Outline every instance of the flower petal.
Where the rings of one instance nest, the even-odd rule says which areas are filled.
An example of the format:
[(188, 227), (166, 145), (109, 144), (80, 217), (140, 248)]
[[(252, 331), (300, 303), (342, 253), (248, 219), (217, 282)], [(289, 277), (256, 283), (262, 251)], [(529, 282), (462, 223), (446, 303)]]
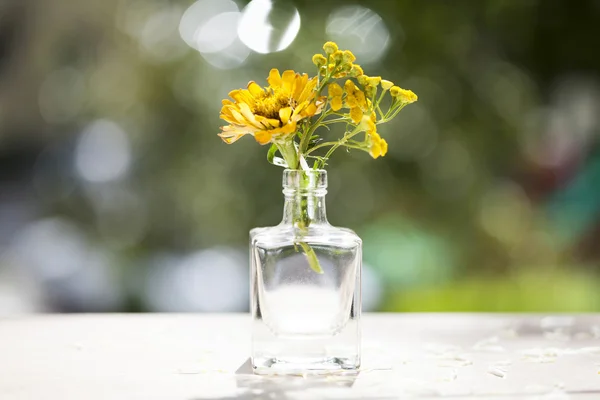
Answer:
[(291, 121), (290, 123), (285, 125), (281, 128), (281, 132), (286, 134), (290, 134), (295, 132), (296, 131), (296, 127), (297, 125), (295, 121)]
[(313, 98), (314, 97), (314, 93), (313, 91), (317, 83), (317, 78), (313, 78), (308, 81), (307, 82), (303, 89), (302, 93), (296, 98), (297, 103), (300, 103)]
[(264, 94), (264, 92), (263, 88), (259, 86), (256, 82), (252, 81), (251, 80), (248, 84), (248, 90), (252, 96), (256, 98), (263, 94)]
[(312, 116), (316, 114), (318, 109), (317, 105), (314, 103), (310, 103), (306, 108), (303, 113), (304, 117), (308, 117)]
[(280, 87), (281, 85), (281, 76), (277, 68), (272, 68), (267, 79), (268, 82), (271, 87)]
[(292, 70), (285, 70), (282, 76), (281, 85), (285, 94), (287, 95), (291, 95), (292, 94), (292, 90), (295, 82), (296, 73)]
[(281, 121), (284, 125), (287, 124), (292, 114), (292, 108), (290, 107), (286, 107), (279, 110), (279, 116), (281, 120)]
[(263, 145), (268, 143), (271, 141), (272, 135), (270, 131), (259, 131), (254, 134), (255, 139), (259, 144)]
[(235, 103), (246, 103), (253, 104), (254, 100), (249, 91), (247, 90), (241, 89), (240, 89), (229, 92), (229, 96), (232, 98), (237, 102)]
[(295, 107), (291, 118), (293, 121), (297, 121), (303, 117), (300, 116), (306, 107), (307, 107), (308, 103), (307, 101), (306, 101), (299, 104)]
[(296, 100), (300, 97), (303, 92), (305, 87), (306, 87), (308, 80), (308, 76), (307, 74), (303, 74), (301, 75), (296, 75), (295, 84), (293, 90), (293, 96)]
[(267, 130), (272, 129), (278, 128), (280, 125), (280, 121), (276, 119), (271, 119), (259, 116), (255, 117), (259, 123)]
[(244, 116), (248, 123), (257, 127), (261, 127), (260, 123), (257, 121), (256, 117), (252, 112), (248, 105), (246, 103), (242, 103), (240, 104), (239, 105), (240, 113)]

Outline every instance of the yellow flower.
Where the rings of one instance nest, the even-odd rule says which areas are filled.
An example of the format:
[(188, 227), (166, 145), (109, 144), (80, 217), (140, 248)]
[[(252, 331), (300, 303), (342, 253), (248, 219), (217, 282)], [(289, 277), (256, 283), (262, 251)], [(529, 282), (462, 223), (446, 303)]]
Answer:
[(234, 101), (224, 99), (220, 117), (231, 124), (221, 128), (222, 132), (218, 135), (228, 144), (235, 142), (244, 135), (251, 134), (259, 144), (264, 144), (289, 137), (296, 131), (297, 121), (311, 117), (320, 112), (323, 105), (322, 99), (315, 99), (314, 89), (317, 83), (317, 78), (310, 78), (305, 74), (301, 75), (291, 70), (284, 71), (282, 76), (277, 69), (272, 69), (267, 80), (270, 86), (262, 89), (256, 82), (251, 81), (246, 89), (234, 90), (228, 94)]
[(378, 86), (382, 79), (382, 78), (378, 76), (376, 77), (368, 77), (367, 80), (367, 85), (370, 86), (374, 87)]
[(361, 124), (362, 129), (368, 133), (369, 135), (376, 134), (377, 134), (376, 129), (376, 116), (374, 112), (372, 112), (370, 116), (364, 115), (362, 118)]
[(364, 92), (359, 89), (350, 79), (345, 82), (345, 90), (347, 95), (346, 102), (349, 108), (358, 107), (364, 110), (366, 110), (368, 106), (366, 100)]
[(368, 104), (365, 97), (365, 93), (358, 88), (351, 79), (345, 82), (346, 100), (346, 104), (350, 109), (350, 116), (353, 122), (356, 124), (360, 123), (363, 117), (364, 112), (368, 109)]
[(391, 89), (394, 85), (393, 82), (392, 82), (388, 80), (382, 80), (381, 83), (382, 88), (386, 91)]
[(312, 62), (318, 67), (320, 67), (326, 64), (327, 63), (327, 59), (321, 54), (315, 54), (312, 58)]
[(358, 83), (363, 86), (367, 86), (369, 77), (363, 74), (363, 75), (358, 76), (357, 79)]
[(328, 54), (332, 54), (338, 51), (338, 47), (336, 43), (329, 41), (325, 43), (323, 47), (324, 51)]
[(353, 77), (357, 77), (363, 75), (364, 73), (362, 69), (359, 65), (355, 64), (353, 64), (349, 73), (349, 75)]
[(369, 86), (366, 86), (364, 90), (366, 97), (371, 98), (372, 98), (376, 95), (377, 91), (377, 87), (368, 85)]
[(355, 55), (349, 50), (344, 50), (343, 53), (343, 61), (346, 63), (353, 63), (356, 59)]
[(387, 152), (388, 146), (386, 141), (380, 137), (376, 130), (376, 113), (372, 112), (370, 116), (364, 115), (361, 122), (361, 128), (367, 133), (369, 141), (369, 153), (373, 158), (377, 158), (381, 156), (385, 156)]
[(344, 57), (344, 53), (342, 51), (338, 50), (334, 52), (332, 56), (333, 60), (337, 63), (341, 63), (342, 62)]
[(385, 139), (381, 138), (380, 144), (381, 150), (381, 156), (385, 156), (387, 153), (388, 149), (388, 145)]
[(388, 146), (387, 142), (382, 138), (381, 138), (379, 134), (374, 132), (370, 134), (370, 143), (369, 154), (375, 159), (381, 156), (385, 156), (387, 154)]
[(363, 111), (359, 108), (361, 107), (352, 107), (350, 111), (350, 116), (353, 122), (356, 124), (360, 123), (363, 117)]
[(342, 102), (343, 90), (339, 84), (335, 83), (331, 83), (328, 87), (328, 92), (331, 99), (331, 108), (333, 111), (337, 111), (341, 109), (342, 107)]
[(398, 98), (401, 102), (409, 104), (417, 101), (418, 99), (417, 95), (413, 92), (410, 90), (403, 89), (397, 86), (393, 86), (390, 90), (390, 94), (394, 97)]

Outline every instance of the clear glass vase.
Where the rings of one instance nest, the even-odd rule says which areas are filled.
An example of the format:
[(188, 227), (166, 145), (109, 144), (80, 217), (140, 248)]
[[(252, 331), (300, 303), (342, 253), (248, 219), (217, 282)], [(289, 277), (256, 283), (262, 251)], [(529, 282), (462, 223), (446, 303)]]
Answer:
[(285, 201), (283, 220), (278, 226), (252, 229), (250, 234), (252, 339), (252, 364), (255, 372), (261, 374), (317, 374), (359, 369), (360, 361), (360, 332), (362, 241), (352, 230), (330, 226), (326, 217), (325, 199), (327, 184), (327, 176), (325, 170), (285, 170), (283, 177), (283, 190)]

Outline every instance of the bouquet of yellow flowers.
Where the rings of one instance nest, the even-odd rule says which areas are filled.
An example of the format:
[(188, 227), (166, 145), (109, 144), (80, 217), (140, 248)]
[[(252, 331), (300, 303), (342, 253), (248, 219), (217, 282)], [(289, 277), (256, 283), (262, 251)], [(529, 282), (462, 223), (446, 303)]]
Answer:
[[(361, 67), (354, 63), (356, 59), (350, 50), (339, 50), (335, 43), (327, 42), (323, 47), (325, 54), (315, 54), (312, 59), (318, 70), (314, 77), (288, 70), (281, 73), (276, 69), (271, 70), (267, 79), (269, 87), (262, 87), (254, 81), (249, 82), (247, 89), (234, 90), (228, 94), (232, 100), (224, 99), (220, 117), (230, 124), (223, 127), (219, 136), (229, 145), (245, 135), (252, 135), (260, 145), (271, 144), (267, 158), (271, 163), (291, 169), (308, 169), (308, 159), (314, 160), (313, 169), (324, 168), (334, 151), (341, 147), (368, 152), (374, 159), (387, 154), (388, 144), (378, 133), (377, 126), (393, 119), (407, 105), (418, 100), (416, 94), (396, 86), (390, 81), (365, 75)], [(334, 124), (345, 124), (345, 132), (340, 139), (326, 141), (316, 131), (321, 127), (327, 128)], [(382, 102), (387, 94), (391, 95), (391, 101)], [(318, 156), (318, 150), (324, 152)], [(278, 151), (281, 157), (276, 156)]]

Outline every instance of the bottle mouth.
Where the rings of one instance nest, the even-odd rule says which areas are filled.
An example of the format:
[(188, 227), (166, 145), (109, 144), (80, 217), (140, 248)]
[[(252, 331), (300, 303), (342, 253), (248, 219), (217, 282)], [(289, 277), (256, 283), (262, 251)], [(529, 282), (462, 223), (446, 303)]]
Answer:
[(314, 170), (299, 170), (285, 169), (283, 175), (283, 183), (284, 193), (287, 191), (305, 191), (307, 192), (322, 191), (326, 192), (327, 184), (327, 171), (322, 169)]

